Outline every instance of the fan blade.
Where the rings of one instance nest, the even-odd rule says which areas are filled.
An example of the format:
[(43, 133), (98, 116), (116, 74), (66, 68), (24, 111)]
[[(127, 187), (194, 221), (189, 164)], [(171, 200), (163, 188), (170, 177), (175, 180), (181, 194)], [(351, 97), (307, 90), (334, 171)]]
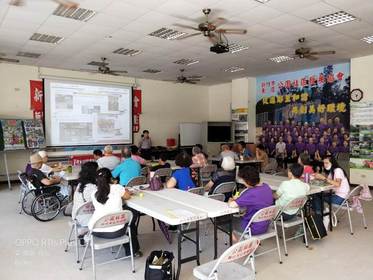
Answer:
[(177, 38), (177, 40), (181, 40), (192, 37), (203, 34), (200, 32), (197, 33), (195, 33), (184, 36)]
[(174, 25), (175, 26), (184, 28), (189, 29), (193, 29), (194, 30), (201, 31), (197, 28), (192, 26), (181, 24), (176, 24), (178, 23), (172, 25)]
[(189, 76), (186, 78), (191, 79), (201, 79), (202, 77), (203, 76), (195, 75), (193, 76)]
[(127, 71), (123, 70), (111, 70), (111, 72), (118, 73), (122, 73), (124, 74), (129, 73)]
[(214, 27), (218, 27), (219, 26), (227, 23), (227, 19), (226, 19), (222, 17), (217, 17), (219, 18), (214, 19), (211, 21), (209, 22), (214, 25), (216, 26)]
[(309, 60), (316, 61), (314, 60), (318, 60), (318, 57), (312, 55), (308, 55), (303, 58), (305, 58)]
[(81, 67), (80, 71), (82, 71), (92, 73), (101, 73), (97, 70), (87, 69), (82, 69)]
[(246, 34), (247, 32), (247, 30), (245, 29), (218, 29), (216, 30), (215, 31), (215, 32), (220, 33), (238, 34)]
[(196, 84), (196, 82), (190, 80), (186, 80), (185, 83), (192, 84)]
[(334, 51), (319, 51), (311, 52), (308, 54), (313, 55), (331, 55), (336, 53), (336, 51), (332, 50)]
[(7, 62), (14, 63), (18, 63), (21, 62), (17, 59), (14, 59), (8, 58), (0, 57), (0, 62)]

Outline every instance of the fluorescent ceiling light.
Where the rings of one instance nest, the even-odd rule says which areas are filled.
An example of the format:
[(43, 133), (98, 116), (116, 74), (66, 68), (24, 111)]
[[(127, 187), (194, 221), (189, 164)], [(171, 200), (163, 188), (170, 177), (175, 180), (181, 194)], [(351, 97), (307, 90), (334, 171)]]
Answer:
[(326, 27), (329, 27), (340, 24), (356, 20), (357, 18), (354, 16), (348, 13), (343, 11), (340, 11), (338, 12), (320, 17), (312, 20), (310, 21), (319, 24)]
[(373, 42), (373, 34), (372, 36), (368, 36), (361, 39), (363, 41), (369, 44), (372, 44)]
[(230, 72), (233, 73), (245, 70), (245, 68), (238, 66), (232, 66), (223, 70), (226, 72)]
[(78, 7), (66, 7), (62, 5), (59, 5), (53, 13), (53, 15), (59, 16), (67, 18), (86, 22), (94, 16), (96, 12), (92, 10), (82, 8)]
[(273, 57), (269, 59), (270, 61), (278, 63), (289, 61), (294, 59), (293, 57), (285, 56), (276, 56), (278, 57)]
[(194, 64), (199, 63), (199, 61), (194, 59), (186, 59), (182, 58), (184, 59), (180, 59), (176, 61), (174, 61), (175, 64), (186, 65), (188, 66)]
[(263, 4), (268, 2), (271, 0), (257, 0), (255, 1), (259, 2)]
[(240, 45), (236, 43), (231, 44), (229, 46), (229, 50), (232, 54), (235, 53), (245, 50), (246, 50), (250, 47), (246, 46)]
[(142, 71), (145, 73), (147, 73), (154, 74), (162, 72), (160, 71), (162, 70), (154, 69), (147, 69)]
[(38, 58), (42, 55), (39, 53), (25, 52), (21, 52), (21, 51), (17, 53), (17, 56), (29, 58)]
[(30, 38), (30, 40), (47, 43), (57, 44), (61, 42), (64, 38), (65, 37), (61, 37), (53, 35), (46, 34), (34, 33)]
[(169, 40), (174, 40), (180, 37), (187, 35), (188, 33), (175, 30), (164, 27), (152, 32), (149, 34), (148, 35), (159, 38)]
[(140, 50), (130, 49), (124, 48), (120, 48), (113, 51), (113, 53), (118, 54), (129, 56), (134, 56), (139, 54), (143, 52)]

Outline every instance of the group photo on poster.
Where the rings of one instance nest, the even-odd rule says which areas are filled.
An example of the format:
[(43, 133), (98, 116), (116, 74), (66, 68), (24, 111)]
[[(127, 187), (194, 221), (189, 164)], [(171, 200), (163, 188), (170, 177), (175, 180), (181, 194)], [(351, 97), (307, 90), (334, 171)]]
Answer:
[(258, 141), (265, 149), (269, 156), (276, 159), (280, 168), (286, 168), (288, 163), (297, 162), (299, 155), (307, 155), (308, 160), (315, 166), (321, 166), (322, 160), (327, 156), (335, 156), (339, 153), (349, 153), (350, 127), (350, 104), (349, 100), (350, 86), (350, 65), (346, 63), (321, 67), (257, 78), (257, 92), (256, 119), (258, 135)]

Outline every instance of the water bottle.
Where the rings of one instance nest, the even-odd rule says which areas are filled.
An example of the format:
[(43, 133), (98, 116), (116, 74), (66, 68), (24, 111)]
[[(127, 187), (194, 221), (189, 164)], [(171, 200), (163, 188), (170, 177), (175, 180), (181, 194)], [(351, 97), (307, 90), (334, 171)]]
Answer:
[(309, 173), (305, 173), (304, 180), (305, 183), (309, 184), (310, 180), (310, 174)]

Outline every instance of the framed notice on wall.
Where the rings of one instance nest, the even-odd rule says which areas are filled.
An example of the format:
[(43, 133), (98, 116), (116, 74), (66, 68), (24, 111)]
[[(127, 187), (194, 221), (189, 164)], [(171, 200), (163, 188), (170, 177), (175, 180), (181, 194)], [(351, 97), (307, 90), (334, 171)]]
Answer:
[(46, 146), (45, 143), (45, 139), (43, 125), (41, 120), (24, 120), (23, 123), (23, 128), (24, 128), (26, 144), (27, 148), (31, 149), (42, 148)]
[(368, 169), (373, 170), (373, 106), (373, 102), (360, 102), (351, 104), (351, 131), (350, 144), (351, 148), (350, 165), (351, 168), (364, 169)]
[(22, 120), (8, 119), (10, 120), (0, 120), (2, 131), (2, 135), (4, 150), (10, 150), (25, 149), (25, 143), (23, 129), (22, 124)]

